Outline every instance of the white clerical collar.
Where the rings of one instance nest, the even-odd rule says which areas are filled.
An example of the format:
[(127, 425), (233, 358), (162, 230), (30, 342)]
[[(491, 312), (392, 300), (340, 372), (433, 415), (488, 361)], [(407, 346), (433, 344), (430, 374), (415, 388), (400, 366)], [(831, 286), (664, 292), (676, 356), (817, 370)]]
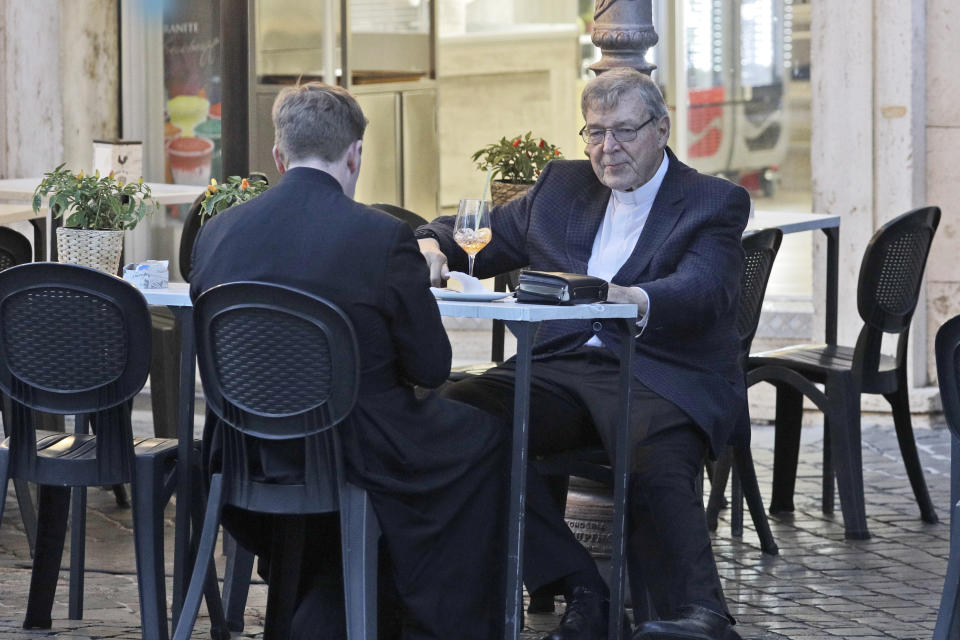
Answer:
[(663, 158), (657, 171), (651, 179), (639, 187), (631, 191), (626, 191), (612, 190), (612, 194), (616, 204), (620, 205), (635, 206), (640, 203), (649, 202), (653, 201), (662, 183), (668, 168), (669, 162), (669, 158), (664, 150)]

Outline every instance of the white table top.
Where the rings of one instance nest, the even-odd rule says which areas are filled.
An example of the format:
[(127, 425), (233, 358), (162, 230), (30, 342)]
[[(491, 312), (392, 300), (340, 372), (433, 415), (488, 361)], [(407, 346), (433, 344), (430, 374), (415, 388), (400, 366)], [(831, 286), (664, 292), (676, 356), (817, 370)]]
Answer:
[[(158, 183), (148, 182), (153, 198), (161, 205), (191, 204), (204, 190), (205, 186)], [(21, 178), (0, 180), (0, 200), (18, 201), (28, 203), (32, 202), (33, 195), (37, 186), (43, 178), (37, 177), (35, 178)]]
[(756, 210), (753, 217), (749, 219), (746, 230), (754, 230), (775, 227), (780, 228), (784, 234), (805, 231), (827, 228), (840, 227), (840, 216), (827, 214), (789, 212), (779, 211), (768, 211)]
[(142, 289), (140, 290), (150, 305), (192, 307), (192, 302), (189, 293), (189, 283), (184, 283), (172, 282), (167, 289)]
[(469, 302), (438, 300), (437, 304), (441, 315), (451, 317), (464, 317), (533, 322), (563, 319), (637, 318), (637, 305), (608, 303), (600, 304), (584, 304), (564, 306), (556, 305), (520, 304), (510, 299), (502, 301), (488, 302)]
[(27, 221), (32, 219), (45, 217), (47, 213), (46, 208), (42, 208), (39, 212), (35, 213), (32, 209), (30, 205), (14, 204), (0, 204), (0, 224), (9, 224), (14, 222)]
[[(468, 317), (533, 322), (556, 319), (591, 319), (614, 318), (633, 318), (637, 316), (637, 306), (632, 304), (591, 304), (564, 306), (525, 304), (519, 304), (513, 301), (481, 302), (439, 301), (437, 303), (441, 315), (453, 317)], [(142, 293), (150, 305), (166, 306), (192, 306), (189, 291), (189, 284), (174, 282), (165, 289), (141, 289)]]

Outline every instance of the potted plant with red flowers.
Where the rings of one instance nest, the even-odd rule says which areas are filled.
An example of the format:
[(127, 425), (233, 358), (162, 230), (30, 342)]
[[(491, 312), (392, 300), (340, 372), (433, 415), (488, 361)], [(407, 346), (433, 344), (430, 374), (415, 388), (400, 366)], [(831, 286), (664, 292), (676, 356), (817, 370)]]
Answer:
[(510, 138), (505, 137), (475, 152), (472, 157), (479, 169), (490, 172), (493, 179), (491, 186), (491, 194), (494, 206), (503, 204), (522, 195), (533, 185), (548, 162), (563, 157), (559, 149), (542, 138), (535, 137), (529, 131), (523, 135)]

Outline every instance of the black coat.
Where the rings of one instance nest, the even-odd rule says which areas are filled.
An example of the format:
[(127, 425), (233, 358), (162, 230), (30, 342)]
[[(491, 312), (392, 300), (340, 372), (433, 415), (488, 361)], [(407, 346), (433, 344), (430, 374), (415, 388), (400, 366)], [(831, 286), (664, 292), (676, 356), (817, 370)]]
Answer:
[[(722, 449), (747, 406), (744, 378), (739, 359), (740, 343), (736, 328), (743, 257), (741, 238), (749, 214), (749, 197), (744, 189), (725, 180), (701, 174), (682, 163), (668, 149), (670, 164), (633, 253), (612, 280), (617, 285), (642, 287), (651, 299), (647, 326), (635, 343), (633, 374), (647, 387), (680, 407), (709, 437), (714, 451)], [(534, 270), (584, 273), (612, 191), (598, 180), (588, 161), (556, 161), (549, 163), (533, 188), (524, 197), (492, 210), (492, 242), (476, 257), (475, 270), (480, 278), (527, 266)], [(558, 321), (542, 323), (535, 340), (535, 359), (582, 346), (594, 334), (588, 321)], [(438, 233), (442, 250), (451, 258), (451, 269), (463, 269), (467, 257), (452, 239), (453, 217), (435, 219), (428, 227)], [(616, 354), (620, 335), (605, 326), (598, 336)]]

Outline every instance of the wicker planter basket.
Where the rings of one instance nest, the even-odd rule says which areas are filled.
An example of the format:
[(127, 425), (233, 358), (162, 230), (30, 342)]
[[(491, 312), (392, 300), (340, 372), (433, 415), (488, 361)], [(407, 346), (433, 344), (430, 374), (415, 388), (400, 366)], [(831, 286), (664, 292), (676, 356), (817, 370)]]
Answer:
[(62, 227), (56, 231), (58, 259), (60, 263), (68, 263), (91, 267), (115, 276), (119, 270), (124, 231), (120, 230), (90, 230), (66, 228)]
[(491, 195), (493, 206), (499, 206), (524, 195), (535, 183), (510, 183), (497, 180), (491, 181)]

